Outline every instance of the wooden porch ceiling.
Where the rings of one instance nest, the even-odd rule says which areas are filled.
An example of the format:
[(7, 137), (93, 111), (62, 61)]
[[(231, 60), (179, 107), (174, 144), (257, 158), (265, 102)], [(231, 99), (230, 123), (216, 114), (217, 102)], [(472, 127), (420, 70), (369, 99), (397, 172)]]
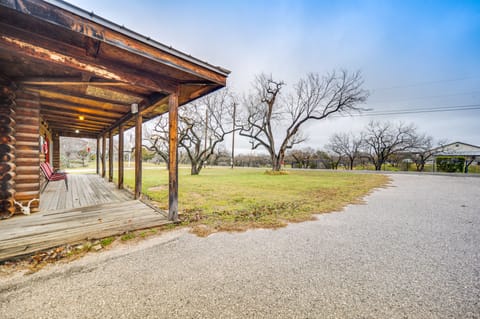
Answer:
[(29, 0), (0, 0), (0, 76), (11, 80), (20, 88), (37, 93), (40, 99), (42, 118), (54, 132), (65, 136), (96, 137), (108, 131), (117, 131), (119, 123), (129, 128), (132, 124), (131, 103), (137, 103), (146, 121), (168, 111), (168, 95), (179, 90), (179, 101), (180, 105), (225, 86), (229, 71), (206, 63), (165, 46), (85, 11), (58, 0), (41, 1)]

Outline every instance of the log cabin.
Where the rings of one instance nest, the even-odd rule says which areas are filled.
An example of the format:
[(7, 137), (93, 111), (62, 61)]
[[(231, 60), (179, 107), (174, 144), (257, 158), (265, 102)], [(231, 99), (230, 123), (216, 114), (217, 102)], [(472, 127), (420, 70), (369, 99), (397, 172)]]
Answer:
[[(141, 147), (142, 123), (167, 112), (169, 116), (169, 207), (168, 218), (175, 221), (178, 217), (178, 150), (177, 131), (178, 107), (225, 86), (230, 71), (207, 63), (82, 9), (60, 0), (0, 0), (0, 216), (6, 218), (19, 211), (14, 202), (26, 203), (34, 199), (40, 199), (32, 203), (33, 210), (38, 209), (41, 199), (41, 175), (39, 166), (42, 161), (50, 162), (56, 170), (60, 167), (60, 136), (97, 139), (97, 173), (112, 182), (113, 170), (113, 136), (119, 135), (119, 153), (123, 154), (123, 134), (126, 129), (135, 128), (135, 187), (133, 196), (137, 198), (141, 196), (142, 176)], [(123, 156), (119, 156), (118, 187), (123, 188)], [(106, 158), (109, 153), (108, 176)], [(42, 149), (42, 145), (48, 145), (46, 149)]]

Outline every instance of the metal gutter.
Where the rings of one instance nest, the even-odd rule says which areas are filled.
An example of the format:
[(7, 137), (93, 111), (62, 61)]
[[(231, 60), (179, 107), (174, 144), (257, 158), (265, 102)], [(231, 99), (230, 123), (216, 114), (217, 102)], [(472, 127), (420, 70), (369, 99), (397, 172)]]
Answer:
[(446, 151), (442, 152), (434, 153), (435, 156), (480, 156), (480, 151)]

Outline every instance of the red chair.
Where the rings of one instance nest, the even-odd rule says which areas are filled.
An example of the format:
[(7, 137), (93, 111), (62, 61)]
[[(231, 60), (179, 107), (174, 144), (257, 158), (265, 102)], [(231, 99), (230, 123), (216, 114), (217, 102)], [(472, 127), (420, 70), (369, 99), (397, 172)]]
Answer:
[(50, 181), (55, 181), (64, 180), (65, 182), (66, 189), (68, 192), (68, 178), (66, 173), (62, 172), (55, 172), (49, 163), (40, 163), (40, 167), (46, 179), (46, 181), (45, 185), (41, 191), (42, 193), (46, 188), (47, 186)]

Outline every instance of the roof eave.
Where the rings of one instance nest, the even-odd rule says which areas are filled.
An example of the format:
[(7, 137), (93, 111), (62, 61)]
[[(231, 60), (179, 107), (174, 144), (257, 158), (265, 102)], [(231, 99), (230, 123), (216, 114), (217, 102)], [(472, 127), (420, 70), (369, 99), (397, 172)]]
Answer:
[(230, 70), (218, 66), (214, 66), (206, 62), (161, 43), (122, 26), (102, 17), (95, 15), (93, 11), (89, 12), (83, 9), (62, 0), (42, 0), (45, 2), (70, 12), (83, 18), (99, 24), (105, 27), (129, 37), (133, 39), (158, 49), (189, 62), (197, 64), (205, 68), (218, 73), (224, 76), (228, 76), (231, 72)]

